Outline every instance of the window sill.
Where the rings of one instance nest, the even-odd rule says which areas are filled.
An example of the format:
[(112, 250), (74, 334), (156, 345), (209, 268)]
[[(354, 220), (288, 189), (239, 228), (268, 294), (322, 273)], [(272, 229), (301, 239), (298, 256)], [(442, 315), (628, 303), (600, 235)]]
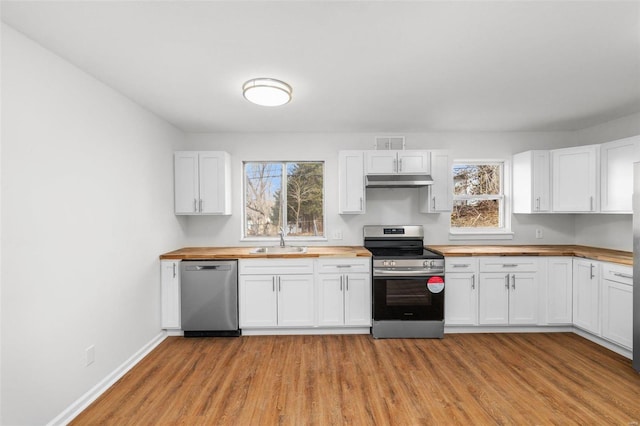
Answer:
[(455, 232), (449, 231), (449, 241), (460, 240), (513, 240), (514, 236), (514, 232)]
[[(316, 242), (324, 242), (328, 241), (328, 237), (285, 237), (285, 244), (293, 243)], [(245, 242), (268, 243), (280, 243), (280, 237), (244, 237), (239, 241)]]

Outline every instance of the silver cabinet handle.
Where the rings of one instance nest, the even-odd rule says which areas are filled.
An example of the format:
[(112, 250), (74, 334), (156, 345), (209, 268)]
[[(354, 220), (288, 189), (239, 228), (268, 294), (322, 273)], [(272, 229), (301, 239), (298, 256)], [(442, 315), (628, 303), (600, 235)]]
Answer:
[(360, 210), (363, 210), (363, 197), (360, 197)]
[(396, 172), (398, 171), (397, 160), (398, 159), (394, 159), (393, 162), (393, 171)]
[(505, 277), (505, 286), (508, 291), (509, 288), (509, 274), (506, 274)]
[(278, 277), (278, 291), (281, 292), (281, 277)]
[(272, 279), (272, 291), (275, 292), (275, 278), (277, 277), (273, 276)]
[(590, 196), (590, 211), (593, 211), (593, 196)]
[(197, 199), (194, 198), (194, 202), (193, 206), (194, 212), (197, 212), (198, 211), (197, 206)]
[(341, 274), (340, 279), (340, 291), (344, 290), (343, 289), (343, 278), (344, 278)]
[(613, 274), (613, 275), (624, 278), (631, 279), (633, 278), (633, 275), (626, 274), (622, 273), (617, 273), (617, 272)]
[(344, 278), (346, 278), (346, 291), (349, 291), (349, 277), (348, 275)]
[(177, 277), (176, 276), (176, 264), (174, 261), (173, 266), (173, 278)]
[(350, 268), (353, 266), (349, 264), (342, 264), (340, 265), (336, 265), (337, 268)]
[(432, 209), (435, 210), (436, 208), (436, 198), (434, 195), (432, 198)]
[(512, 274), (512, 288), (514, 291), (516, 287), (515, 286), (515, 274)]
[(401, 172), (402, 170), (402, 159), (400, 159), (399, 162), (399, 170), (397, 171)]
[(519, 265), (517, 264), (504, 264), (501, 266), (506, 267), (516, 267)]
[(201, 198), (199, 201), (199, 211), (202, 212), (203, 208), (202, 209), (203, 204), (203, 200)]
[(593, 274), (594, 264), (591, 263), (590, 266), (590, 279), (592, 279), (596, 276)]
[(471, 287), (473, 291), (475, 288), (475, 274), (472, 274), (471, 278), (472, 282), (472, 283)]
[(468, 267), (471, 265), (469, 264), (453, 264), (452, 266), (455, 268), (464, 267)]
[(536, 200), (536, 210), (540, 210), (540, 197), (537, 197)]

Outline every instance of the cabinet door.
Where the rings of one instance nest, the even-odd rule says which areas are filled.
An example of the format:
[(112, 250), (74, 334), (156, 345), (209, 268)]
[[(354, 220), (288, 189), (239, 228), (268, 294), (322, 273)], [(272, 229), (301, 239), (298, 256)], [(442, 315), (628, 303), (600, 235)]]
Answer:
[(270, 275), (239, 275), (239, 300), (240, 328), (247, 327), (273, 327), (277, 325), (277, 294), (276, 283), (277, 277)]
[(608, 143), (601, 145), (601, 211), (615, 213), (632, 213), (633, 177), (633, 165), (634, 161), (638, 161), (637, 154), (638, 156), (640, 137), (634, 137)]
[(573, 262), (571, 257), (562, 257), (558, 258), (547, 258), (547, 286), (546, 290), (547, 318), (546, 323), (551, 324), (572, 324), (572, 303), (573, 293), (572, 278), (573, 274), (572, 267)]
[(281, 275), (277, 277), (278, 301), (278, 325), (282, 327), (299, 326), (313, 326), (315, 322), (314, 275)]
[(445, 279), (445, 325), (478, 325), (478, 286), (476, 273), (447, 273)]
[(402, 174), (425, 173), (431, 173), (431, 162), (430, 151), (407, 150), (409, 151), (397, 151), (397, 172)]
[(175, 204), (174, 206), (176, 214), (197, 214), (199, 201), (198, 158), (197, 152), (185, 151), (174, 153), (174, 198)]
[(420, 202), (420, 211), (423, 213), (450, 212), (452, 208), (453, 181), (452, 174), (452, 160), (449, 151), (437, 150), (431, 152), (431, 173), (434, 183), (426, 187), (419, 188)]
[(538, 212), (547, 212), (550, 210), (551, 198), (551, 181), (550, 158), (549, 151), (538, 150), (533, 152), (532, 157), (533, 164), (532, 171), (532, 192), (533, 190), (532, 205), (533, 211)]
[(339, 154), (339, 214), (359, 214), (365, 212), (365, 197), (364, 174), (364, 155), (362, 151), (341, 151)]
[(509, 324), (518, 325), (534, 325), (538, 323), (538, 296), (537, 273), (529, 272), (522, 272), (510, 274), (509, 307)]
[(573, 286), (573, 324), (579, 327), (596, 334), (600, 334), (599, 310), (600, 270), (599, 262), (579, 259), (574, 259)]
[(370, 326), (372, 321), (371, 310), (372, 301), (371, 296), (371, 279), (370, 274), (349, 274), (345, 275), (345, 305), (344, 309), (345, 315), (345, 325), (351, 325)]
[(180, 303), (180, 284), (179, 261), (161, 261), (161, 327), (164, 329), (181, 329)]
[(587, 146), (555, 150), (551, 151), (553, 176), (553, 192), (552, 209), (556, 212), (593, 212), (598, 211), (598, 200), (599, 172), (598, 167), (599, 145)]
[(229, 191), (227, 189), (228, 154), (221, 152), (201, 152), (199, 155), (199, 191), (200, 195), (199, 208), (201, 214), (230, 214), (229, 203), (227, 201)]
[(341, 274), (320, 274), (318, 281), (318, 314), (319, 318), (318, 323), (321, 326), (340, 326), (344, 324), (344, 276)]
[(633, 343), (633, 286), (620, 283), (609, 280), (603, 280), (603, 295), (602, 336), (631, 350)]
[(509, 318), (509, 280), (510, 274), (506, 273), (481, 273), (479, 283), (479, 324), (486, 325), (499, 324), (508, 324)]
[(397, 172), (397, 156), (396, 151), (365, 151), (365, 169), (367, 174), (388, 174)]

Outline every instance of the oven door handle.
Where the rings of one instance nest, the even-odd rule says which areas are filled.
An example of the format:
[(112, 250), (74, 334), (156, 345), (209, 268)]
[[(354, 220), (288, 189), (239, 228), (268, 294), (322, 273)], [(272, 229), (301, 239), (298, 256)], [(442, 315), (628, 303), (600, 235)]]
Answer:
[(385, 271), (374, 271), (373, 274), (374, 277), (387, 276), (404, 276), (409, 278), (414, 277), (426, 277), (439, 276), (443, 276), (444, 271), (440, 272), (434, 272), (422, 273), (418, 272), (400, 271), (389, 271), (383, 270)]

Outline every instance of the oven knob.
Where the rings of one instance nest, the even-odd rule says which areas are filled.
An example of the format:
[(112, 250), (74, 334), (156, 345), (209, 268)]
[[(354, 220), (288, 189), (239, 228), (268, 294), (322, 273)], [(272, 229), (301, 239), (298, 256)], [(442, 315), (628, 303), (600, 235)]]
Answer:
[(397, 265), (396, 264), (396, 262), (394, 261), (390, 261), (390, 265), (393, 266)]
[(433, 268), (434, 264), (434, 260), (428, 261), (425, 260), (423, 263), (424, 268)]
[(382, 262), (382, 266), (388, 266), (389, 264), (389, 262), (385, 260)]

